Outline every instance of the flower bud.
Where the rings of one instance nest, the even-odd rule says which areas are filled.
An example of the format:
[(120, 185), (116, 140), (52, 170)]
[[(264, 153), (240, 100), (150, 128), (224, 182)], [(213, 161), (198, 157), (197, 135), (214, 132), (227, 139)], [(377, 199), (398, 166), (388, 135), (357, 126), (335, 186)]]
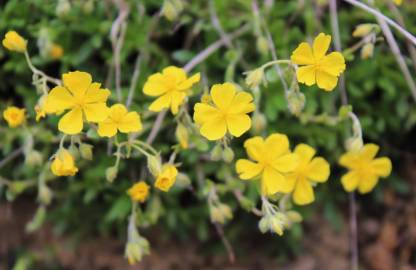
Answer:
[(70, 11), (71, 9), (71, 5), (69, 1), (70, 0), (59, 0), (57, 5), (56, 8), (55, 12), (57, 16), (61, 18), (66, 16)]
[(298, 223), (302, 222), (303, 219), (299, 212), (291, 210), (292, 211), (287, 211), (286, 213), (287, 217), (291, 223)]
[(189, 135), (186, 127), (182, 124), (178, 124), (175, 134), (178, 141), (182, 149), (187, 149), (189, 145), (188, 141), (189, 139)]
[(176, 181), (176, 186), (181, 187), (186, 187), (190, 186), (191, 182), (191, 181), (188, 175), (183, 173), (178, 173)]
[(259, 112), (255, 112), (252, 119), (252, 126), (251, 128), (254, 133), (257, 134), (261, 133), (265, 129), (267, 125), (267, 121), (265, 115)]
[(38, 195), (38, 200), (44, 205), (49, 205), (52, 199), (53, 194), (50, 188), (44, 184), (39, 186)]
[(264, 78), (264, 72), (262, 68), (257, 68), (257, 69), (250, 71), (247, 73), (245, 81), (248, 86), (248, 87), (252, 89), (257, 87), (263, 82)]
[(353, 37), (363, 37), (369, 34), (374, 28), (374, 24), (370, 24), (366, 23), (368, 24), (361, 24), (356, 27), (352, 34)]
[(261, 37), (258, 37), (256, 42), (257, 50), (263, 55), (267, 55), (269, 51), (269, 47), (267, 39), (263, 36), (259, 36)]
[(46, 208), (43, 206), (39, 206), (34, 216), (31, 221), (27, 224), (26, 225), (26, 232), (30, 233), (35, 231), (41, 227), (46, 217)]
[(262, 233), (266, 233), (269, 229), (270, 225), (270, 222), (268, 217), (262, 217), (259, 222), (258, 225), (259, 229)]
[(222, 153), (222, 158), (225, 162), (229, 163), (233, 161), (234, 157), (234, 153), (232, 149), (231, 148), (227, 146), (227, 148), (226, 146)]
[(294, 115), (299, 116), (301, 113), (304, 107), (305, 103), (305, 96), (303, 93), (296, 91), (290, 91), (288, 95), (288, 105), (290, 112)]
[(345, 146), (348, 152), (349, 151), (355, 152), (360, 150), (363, 146), (363, 142), (362, 138), (358, 137), (350, 137), (352, 138), (348, 138), (345, 143)]
[(173, 21), (176, 20), (179, 15), (182, 11), (184, 7), (183, 6), (182, 0), (165, 0), (162, 9), (162, 13), (169, 21)]
[(43, 158), (40, 152), (35, 150), (31, 150), (33, 151), (29, 151), (25, 156), (25, 164), (29, 166), (38, 166), (42, 164)]
[(374, 48), (374, 44), (372, 43), (368, 43), (364, 45), (361, 50), (361, 58), (363, 59), (367, 59), (372, 57), (373, 56)]
[(221, 159), (222, 153), (222, 148), (220, 144), (216, 144), (214, 148), (211, 151), (210, 155), (212, 160), (215, 161), (219, 161)]
[(79, 147), (79, 151), (82, 158), (88, 160), (92, 160), (93, 158), (93, 151), (92, 153), (93, 146), (89, 144), (82, 143)]
[(142, 260), (143, 254), (142, 250), (139, 244), (135, 242), (128, 242), (125, 249), (125, 257), (127, 258), (130, 265), (133, 265)]
[(112, 183), (115, 179), (117, 176), (118, 172), (118, 168), (116, 166), (112, 166), (107, 168), (105, 174), (106, 172), (106, 178), (108, 182)]
[(156, 177), (157, 176), (160, 174), (162, 167), (161, 161), (159, 156), (154, 155), (151, 155), (147, 156), (147, 163), (148, 169), (151, 174)]
[(8, 31), (5, 36), (2, 42), (3, 46), (9, 50), (21, 53), (25, 52), (27, 47), (27, 41), (20, 36), (16, 31)]

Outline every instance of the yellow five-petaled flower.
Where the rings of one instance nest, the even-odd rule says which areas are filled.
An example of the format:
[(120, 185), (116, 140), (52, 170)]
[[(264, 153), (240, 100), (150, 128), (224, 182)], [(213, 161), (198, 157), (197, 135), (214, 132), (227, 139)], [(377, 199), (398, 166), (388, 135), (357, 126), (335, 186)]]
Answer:
[(244, 146), (250, 159), (254, 160), (254, 162), (246, 159), (241, 159), (236, 162), (236, 170), (242, 180), (254, 179), (261, 174), (261, 191), (263, 195), (272, 195), (278, 192), (283, 192), (287, 182), (286, 175), (292, 172), (296, 168), (298, 161), (297, 155), (290, 152), (289, 145), (289, 141), (286, 135), (277, 133), (275, 133), (266, 138), (265, 140), (259, 136), (251, 138), (245, 141)]
[(316, 183), (322, 183), (327, 181), (330, 173), (330, 168), (328, 163), (323, 157), (314, 157), (316, 151), (308, 145), (304, 144), (298, 144), (293, 152), (298, 156), (298, 164), (292, 173), (287, 176), (287, 180), (283, 188), (283, 192), (286, 193), (292, 192), (292, 196), (295, 203), (299, 205), (303, 205), (308, 204), (314, 201), (314, 192), (312, 186)]
[(171, 164), (165, 164), (162, 168), (161, 172), (157, 175), (155, 185), (155, 187), (163, 191), (167, 192), (173, 185), (175, 183), (178, 172), (175, 166)]
[(236, 86), (231, 83), (225, 83), (223, 84), (217, 84), (212, 87), (210, 93), (212, 100), (212, 104), (202, 103), (197, 103), (194, 108), (194, 119), (197, 124), (200, 125), (200, 133), (209, 140), (217, 140), (223, 138), (226, 134), (227, 130), (233, 136), (238, 137), (251, 128), (251, 120), (247, 113), (254, 111), (255, 107), (253, 103), (253, 98), (248, 92), (237, 92)]
[(5, 119), (9, 126), (10, 127), (14, 128), (20, 126), (25, 120), (25, 109), (21, 109), (17, 107), (13, 106), (9, 106), (6, 110), (3, 111), (3, 118)]
[(127, 191), (127, 192), (133, 201), (137, 201), (142, 203), (145, 202), (148, 196), (150, 187), (144, 181), (140, 181), (136, 183)]
[(64, 149), (60, 149), (55, 156), (55, 157), (51, 165), (51, 170), (54, 175), (59, 176), (71, 176), (75, 175), (78, 171), (78, 169), (75, 165), (73, 156), (70, 154), (68, 150)]
[(375, 158), (379, 149), (378, 145), (372, 144), (366, 144), (360, 150), (350, 151), (340, 157), (339, 164), (349, 169), (349, 172), (342, 177), (341, 180), (344, 189), (349, 192), (356, 190), (358, 187), (358, 191), (363, 194), (372, 191), (378, 182), (379, 177), (386, 177), (390, 175), (392, 168), (391, 160), (387, 157)]
[(63, 82), (63, 86), (56, 86), (50, 91), (47, 97), (44, 110), (48, 113), (59, 113), (69, 109), (70, 111), (65, 114), (60, 120), (57, 128), (64, 133), (73, 135), (81, 132), (83, 128), (84, 117), (89, 122), (97, 123), (106, 119), (109, 112), (106, 102), (110, 94), (109, 89), (101, 89), (101, 83), (92, 82), (91, 74), (84, 72), (77, 71), (67, 73), (62, 76)]
[(141, 130), (142, 126), (139, 114), (136, 111), (128, 112), (126, 108), (123, 104), (115, 104), (110, 108), (110, 112), (107, 118), (103, 121), (99, 123), (98, 130), (98, 134), (102, 137), (106, 136), (107, 137), (111, 137), (117, 134), (117, 130), (123, 133), (137, 132)]
[(9, 50), (18, 52), (22, 53), (26, 51), (27, 45), (27, 41), (23, 38), (15, 31), (8, 31), (2, 41), (3, 46)]
[(331, 42), (331, 36), (320, 33), (315, 39), (312, 47), (306, 42), (301, 43), (292, 54), (291, 61), (295, 64), (303, 66), (298, 68), (296, 73), (298, 82), (303, 83), (309, 86), (313, 85), (316, 83), (318, 87), (326, 91), (332, 91), (337, 84), (338, 78), (345, 69), (346, 68), (344, 56), (339, 52), (333, 52), (326, 55)]
[(150, 76), (144, 85), (143, 91), (147, 96), (159, 97), (150, 105), (149, 110), (156, 112), (159, 112), (166, 108), (170, 108), (173, 114), (178, 114), (179, 106), (183, 103), (191, 88), (194, 84), (200, 81), (200, 72), (188, 78), (185, 71), (181, 68), (170, 66), (157, 73)]

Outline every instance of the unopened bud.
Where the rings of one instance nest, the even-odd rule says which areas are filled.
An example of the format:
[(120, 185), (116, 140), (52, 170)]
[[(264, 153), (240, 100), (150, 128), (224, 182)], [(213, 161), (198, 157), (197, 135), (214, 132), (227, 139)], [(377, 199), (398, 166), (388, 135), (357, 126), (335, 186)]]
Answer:
[(115, 179), (117, 176), (118, 172), (118, 168), (116, 166), (112, 166), (107, 168), (105, 174), (106, 172), (106, 178), (108, 182), (112, 183)]
[(290, 91), (288, 95), (288, 105), (289, 109), (292, 114), (297, 116), (300, 115), (304, 107), (305, 103), (305, 96), (303, 93), (296, 91)]
[(363, 37), (367, 35), (372, 32), (374, 28), (374, 24), (359, 24), (355, 29), (352, 34), (353, 37)]
[(226, 146), (222, 153), (222, 158), (225, 162), (229, 163), (233, 161), (234, 157), (234, 153), (232, 149), (231, 148), (227, 146), (227, 148)]
[(374, 48), (374, 44), (372, 43), (368, 43), (364, 45), (361, 50), (361, 58), (363, 59), (367, 59), (372, 57), (373, 56)]
[(178, 124), (175, 134), (178, 141), (182, 149), (187, 149), (189, 145), (188, 141), (189, 139), (189, 134), (187, 128), (182, 124)]
[(210, 155), (212, 160), (215, 161), (217, 161), (221, 159), (222, 155), (222, 148), (220, 144), (216, 144), (214, 148), (211, 151), (211, 155)]
[(156, 177), (160, 174), (162, 166), (160, 157), (155, 155), (151, 155), (147, 156), (147, 163), (148, 169), (151, 174)]
[(25, 156), (25, 164), (26, 164), (30, 166), (38, 166), (42, 164), (43, 159), (41, 153), (35, 150), (31, 150), (33, 151), (29, 151)]
[(345, 146), (347, 150), (347, 151), (356, 152), (360, 150), (363, 146), (363, 142), (362, 138), (358, 137), (352, 137), (348, 139), (347, 139), (345, 143), (346, 144)]
[(247, 74), (245, 81), (248, 86), (248, 87), (252, 89), (257, 87), (263, 82), (264, 78), (264, 72), (262, 68), (257, 68), (257, 69), (250, 71)]
[(261, 37), (258, 37), (256, 42), (257, 48), (258, 51), (263, 55), (267, 55), (269, 50), (269, 47), (267, 39), (263, 36), (259, 36)]
[(82, 143), (79, 147), (79, 151), (82, 158), (88, 160), (92, 160), (93, 158), (93, 151), (92, 153), (93, 146), (89, 144)]
[(49, 205), (52, 199), (53, 194), (49, 187), (44, 184), (39, 186), (38, 195), (38, 200), (44, 205)]
[(59, 0), (55, 11), (57, 16), (62, 18), (63, 17), (64, 17), (69, 13), (71, 9), (71, 5), (69, 1), (70, 0)]
[(255, 112), (252, 119), (252, 131), (256, 134), (262, 133), (261, 132), (265, 129), (267, 125), (267, 121), (265, 115), (259, 112)]
[(162, 9), (162, 14), (170, 21), (174, 21), (179, 15), (183, 9), (183, 4), (181, 0), (165, 0)]

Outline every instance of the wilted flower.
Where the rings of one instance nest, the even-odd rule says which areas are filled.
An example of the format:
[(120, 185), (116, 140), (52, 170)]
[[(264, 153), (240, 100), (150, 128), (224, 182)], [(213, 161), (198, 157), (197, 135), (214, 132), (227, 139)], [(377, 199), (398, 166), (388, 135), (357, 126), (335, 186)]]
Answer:
[(78, 171), (78, 169), (75, 165), (73, 156), (70, 154), (68, 150), (64, 149), (60, 149), (56, 154), (54, 159), (51, 165), (51, 170), (54, 175), (59, 176), (71, 176), (75, 175)]
[(9, 106), (6, 110), (3, 111), (3, 118), (5, 119), (9, 126), (10, 127), (14, 128), (20, 126), (25, 120), (26, 119), (25, 114), (26, 109), (21, 109), (17, 107), (13, 106)]
[(171, 164), (165, 164), (162, 168), (162, 170), (160, 174), (156, 177), (155, 187), (163, 191), (167, 192), (173, 185), (175, 183), (178, 172), (175, 166)]
[(2, 42), (3, 46), (9, 50), (12, 51), (14, 51), (22, 53), (26, 51), (27, 45), (27, 41), (20, 36), (16, 31), (8, 31), (5, 36)]

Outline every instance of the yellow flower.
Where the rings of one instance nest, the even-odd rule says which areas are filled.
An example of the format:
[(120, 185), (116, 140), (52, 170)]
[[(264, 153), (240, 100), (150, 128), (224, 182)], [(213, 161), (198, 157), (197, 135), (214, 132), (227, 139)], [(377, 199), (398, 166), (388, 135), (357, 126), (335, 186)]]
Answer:
[(75, 165), (74, 163), (74, 159), (70, 153), (66, 149), (63, 149), (59, 150), (54, 159), (51, 165), (51, 170), (54, 175), (59, 176), (71, 176), (75, 175), (78, 171), (78, 169)]
[(140, 181), (140, 182), (134, 184), (127, 192), (133, 201), (137, 201), (143, 203), (147, 199), (149, 192), (149, 185), (147, 185), (144, 181)]
[(349, 172), (342, 177), (341, 181), (345, 190), (349, 192), (356, 190), (358, 187), (358, 191), (363, 194), (372, 191), (378, 181), (379, 177), (386, 177), (390, 175), (392, 168), (391, 160), (387, 157), (375, 158), (379, 148), (376, 144), (367, 144), (357, 151), (350, 151), (342, 155), (339, 160), (339, 164), (349, 169)]
[(64, 52), (63, 47), (57, 44), (53, 43), (50, 48), (49, 53), (50, 57), (53, 59), (59, 59), (63, 56)]
[(301, 205), (309, 204), (314, 201), (314, 193), (312, 187), (314, 183), (322, 183), (327, 181), (330, 173), (330, 168), (328, 163), (323, 157), (314, 157), (316, 151), (311, 147), (305, 144), (298, 144), (295, 149), (294, 152), (298, 157), (299, 162), (293, 172), (287, 176), (288, 185), (284, 186), (288, 189), (283, 191), (284, 193), (293, 192), (293, 199), (296, 204)]
[(107, 99), (110, 94), (109, 89), (100, 89), (101, 85), (100, 83), (92, 82), (91, 74), (84, 72), (77, 71), (67, 73), (62, 76), (64, 86), (56, 86), (50, 91), (47, 97), (44, 110), (48, 113), (57, 113), (70, 109), (60, 120), (57, 128), (64, 133), (69, 134), (77, 134), (82, 131), (83, 127), (84, 118), (89, 122), (100, 122), (106, 119), (109, 113), (109, 109), (106, 104)]
[(146, 82), (143, 89), (144, 94), (150, 96), (159, 97), (150, 105), (149, 110), (156, 112), (158, 112), (170, 107), (172, 113), (177, 115), (179, 106), (183, 103), (191, 87), (200, 80), (200, 72), (188, 78), (184, 70), (181, 68), (169, 66), (161, 72), (151, 75)]
[(289, 143), (287, 136), (283, 134), (276, 133), (271, 135), (264, 140), (262, 137), (256, 136), (245, 141), (244, 146), (250, 159), (254, 160), (255, 162), (245, 159), (238, 160), (236, 164), (236, 170), (242, 180), (249, 180), (261, 175), (261, 192), (265, 195), (271, 195), (277, 192), (282, 192), (289, 189), (289, 183), (286, 178), (286, 174), (293, 172), (297, 165), (298, 159), (296, 155), (290, 152)]
[(402, 4), (402, 0), (394, 0), (394, 3), (397, 5), (401, 5)]
[(251, 128), (251, 119), (247, 114), (255, 110), (255, 106), (252, 102), (253, 98), (248, 92), (237, 92), (236, 86), (231, 83), (225, 83), (223, 84), (217, 84), (212, 87), (210, 93), (213, 104), (211, 105), (204, 103), (197, 103), (194, 108), (194, 119), (196, 123), (200, 125), (200, 133), (209, 140), (218, 140), (225, 136), (227, 129), (231, 135), (238, 137)]
[(332, 36), (321, 33), (314, 39), (313, 48), (306, 42), (301, 43), (293, 53), (292, 52), (291, 60), (294, 64), (301, 65), (296, 72), (298, 81), (309, 86), (313, 85), (317, 82), (318, 87), (326, 91), (331, 91), (335, 88), (339, 76), (346, 68), (344, 56), (339, 52), (333, 52), (327, 55), (326, 54), (329, 48)]
[(170, 164), (165, 164), (162, 169), (162, 170), (158, 176), (157, 176), (155, 184), (155, 187), (163, 191), (167, 192), (172, 186), (175, 183), (178, 172), (175, 166), (174, 166)]
[(3, 111), (3, 118), (5, 119), (9, 126), (10, 127), (14, 128), (20, 126), (25, 120), (25, 109), (21, 109), (17, 107), (13, 106), (9, 106), (6, 110)]
[(17, 32), (13, 31), (8, 31), (2, 41), (3, 46), (9, 50), (19, 52), (21, 53), (26, 51), (27, 45), (27, 41), (20, 36)]
[(110, 108), (110, 112), (107, 119), (99, 123), (98, 130), (98, 134), (102, 137), (106, 136), (107, 137), (111, 137), (117, 134), (117, 130), (123, 133), (137, 132), (141, 130), (142, 126), (139, 114), (136, 112), (128, 112), (125, 106), (121, 104), (115, 104)]

